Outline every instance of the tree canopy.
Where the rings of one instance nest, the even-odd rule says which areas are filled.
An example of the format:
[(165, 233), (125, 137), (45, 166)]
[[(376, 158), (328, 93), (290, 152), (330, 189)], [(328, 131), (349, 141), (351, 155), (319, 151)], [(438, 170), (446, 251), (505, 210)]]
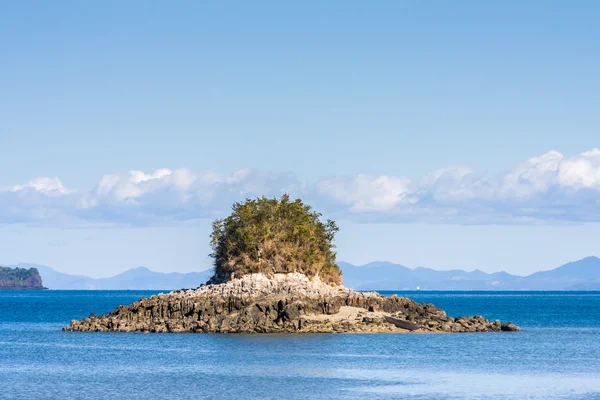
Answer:
[(8, 287), (9, 288), (42, 288), (42, 280), (37, 269), (35, 268), (26, 269), (22, 268), (13, 268), (15, 269), (0, 266), (0, 289)]
[(216, 272), (210, 282), (217, 283), (224, 282), (230, 279), (232, 273), (237, 276), (260, 272), (265, 274), (299, 272), (311, 277), (318, 275), (325, 282), (336, 284), (341, 283), (341, 271), (336, 262), (336, 255), (333, 242), (335, 234), (339, 229), (333, 220), (321, 221), (321, 215), (313, 210), (311, 206), (303, 203), (300, 199), (290, 200), (290, 196), (286, 194), (278, 198), (267, 198), (247, 199), (243, 202), (236, 202), (232, 207), (232, 215), (214, 221), (211, 237), (212, 255)]

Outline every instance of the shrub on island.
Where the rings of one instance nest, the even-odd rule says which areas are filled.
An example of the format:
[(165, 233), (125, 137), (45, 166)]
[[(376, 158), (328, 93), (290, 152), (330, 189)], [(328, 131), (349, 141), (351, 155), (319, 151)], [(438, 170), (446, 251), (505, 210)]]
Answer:
[(321, 214), (314, 211), (311, 206), (298, 199), (292, 201), (286, 193), (279, 198), (270, 198), (262, 197), (233, 204), (231, 216), (214, 221), (211, 238), (215, 272), (209, 283), (225, 283), (233, 276), (238, 277), (252, 273), (262, 273), (268, 275), (279, 273), (299, 272), (311, 277), (318, 276), (322, 281), (332, 284), (341, 284), (341, 271), (337, 264), (333, 241), (338, 228), (333, 220), (321, 221)]

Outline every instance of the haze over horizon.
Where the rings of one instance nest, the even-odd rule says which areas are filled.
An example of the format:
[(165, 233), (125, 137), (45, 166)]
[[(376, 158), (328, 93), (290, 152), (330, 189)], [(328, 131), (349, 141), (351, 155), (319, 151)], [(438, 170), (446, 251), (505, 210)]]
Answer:
[(31, 5), (26, 2), (6, 4), (0, 16), (0, 147), (4, 150), (0, 162), (0, 261), (11, 265), (21, 262), (49, 265), (65, 273), (107, 278), (139, 264), (160, 272), (192, 272), (210, 267), (208, 239), (211, 219), (227, 215), (232, 202), (257, 195), (277, 196), (285, 192), (303, 199), (339, 224), (338, 259), (359, 265), (378, 260), (437, 269), (500, 271), (523, 275), (600, 253), (600, 112), (600, 29), (597, 23), (599, 4), (585, 1), (562, 8), (559, 2), (472, 3), (469, 8), (440, 3), (433, 10), (424, 4), (389, 1), (374, 7), (361, 3), (320, 4), (310, 8), (273, 2), (267, 9), (240, 2), (234, 6), (185, 2), (173, 5), (106, 2), (101, 5), (69, 3)]
[[(413, 266), (400, 263), (383, 260), (375, 260), (361, 265), (355, 264), (342, 260), (337, 261), (342, 265), (350, 265), (356, 267), (369, 267), (373, 265), (381, 266), (384, 265), (389, 265), (392, 267), (398, 267), (407, 268), (412, 270), (421, 269), (430, 269), (439, 272), (461, 271), (466, 273), (481, 271), (491, 274), (497, 273), (508, 272), (503, 270), (495, 271), (484, 271), (480, 269), (469, 270), (461, 269), (454, 269), (439, 267), (425, 267), (421, 265), (417, 265)], [(157, 271), (142, 265), (122, 269), (113, 275), (101, 276), (97, 276), (84, 274), (80, 273), (80, 275), (94, 279), (99, 279), (112, 278), (122, 274), (137, 270), (144, 270), (161, 273), (175, 273), (179, 274), (194, 273), (208, 273), (213, 271), (214, 266), (210, 265), (205, 268), (194, 270), (187, 272), (182, 272), (175, 269), (170, 269), (166, 271)], [(1, 266), (7, 266), (11, 268), (21, 268), (42, 267), (49, 268), (54, 271), (63, 274), (74, 275), (48, 265), (38, 264), (32, 263), (20, 262), (13, 265), (6, 263), (0, 263)], [(543, 272), (550, 271), (565, 265), (551, 265), (528, 274), (511, 274), (515, 276), (528, 276), (537, 272)], [(579, 262), (589, 260), (599, 261), (600, 257), (592, 255), (579, 260), (573, 260), (566, 264)]]

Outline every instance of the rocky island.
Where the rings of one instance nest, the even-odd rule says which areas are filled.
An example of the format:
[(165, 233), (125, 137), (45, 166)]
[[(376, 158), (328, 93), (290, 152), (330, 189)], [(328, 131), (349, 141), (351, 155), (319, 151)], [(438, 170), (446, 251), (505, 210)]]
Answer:
[(44, 289), (41, 276), (36, 268), (31, 268), (27, 269), (23, 268), (9, 268), (0, 266), (0, 290), (40, 290)]
[(494, 332), (519, 330), (517, 326), (497, 320), (490, 321), (481, 316), (453, 318), (431, 304), (419, 304), (407, 298), (352, 291), (341, 284), (341, 272), (335, 261), (333, 238), (338, 229), (334, 221), (321, 222), (321, 216), (299, 200), (292, 201), (285, 195), (278, 199), (261, 198), (234, 204), (231, 216), (214, 222), (211, 242), (215, 264), (215, 274), (207, 283), (196, 289), (174, 291), (145, 298), (127, 306), (120, 306), (108, 314), (71, 321), (64, 331), (130, 332), (247, 333), (419, 332)]

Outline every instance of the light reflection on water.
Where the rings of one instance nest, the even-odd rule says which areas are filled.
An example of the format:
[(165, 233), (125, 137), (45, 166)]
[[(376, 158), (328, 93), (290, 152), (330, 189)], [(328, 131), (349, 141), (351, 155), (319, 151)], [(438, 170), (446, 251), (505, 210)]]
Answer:
[(398, 384), (371, 385), (355, 387), (355, 391), (366, 393), (393, 395), (393, 394), (429, 396), (429, 398), (443, 398), (447, 396), (466, 399), (525, 398), (539, 399), (560, 398), (583, 398), (594, 393), (600, 393), (600, 381), (597, 375), (583, 375), (565, 376), (561, 375), (513, 374), (484, 374), (470, 373), (466, 374), (446, 373), (439, 373), (428, 371), (412, 371), (405, 373), (395, 373), (390, 376), (377, 374), (377, 379), (389, 382), (402, 382)]

